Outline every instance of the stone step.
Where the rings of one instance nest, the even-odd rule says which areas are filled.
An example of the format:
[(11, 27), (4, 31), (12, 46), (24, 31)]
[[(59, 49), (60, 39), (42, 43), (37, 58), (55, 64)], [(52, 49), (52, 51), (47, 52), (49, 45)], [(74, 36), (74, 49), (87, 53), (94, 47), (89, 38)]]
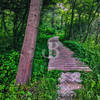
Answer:
[(73, 70), (80, 71), (91, 72), (92, 70), (88, 67), (50, 67), (49, 66), (48, 71), (53, 70), (57, 70), (70, 71), (75, 71)]
[[(89, 67), (85, 65), (80, 61), (76, 58), (73, 57), (74, 52), (64, 46), (63, 45), (59, 40), (59, 37), (52, 37), (54, 38), (50, 38), (48, 41), (48, 42), (52, 42), (53, 43), (53, 47), (55, 47), (55, 43), (54, 42), (58, 43), (58, 47), (57, 49), (59, 50), (59, 54), (58, 58), (53, 59), (51, 58), (49, 59), (48, 70), (48, 71), (53, 70), (62, 70), (66, 72), (67, 71), (81, 71), (90, 72), (92, 71)], [(72, 73), (68, 72), (66, 73), (62, 73), (61, 77), (59, 79), (59, 83), (61, 83), (57, 85), (61, 88), (60, 89), (58, 92), (58, 99), (56, 100), (67, 100), (68, 97), (69, 98), (69, 99), (68, 100), (72, 100), (69, 97), (72, 97), (72, 93), (74, 96), (74, 90), (80, 89), (82, 86), (83, 85), (79, 84), (81, 82), (80, 78), (80, 74), (81, 73), (77, 72)]]

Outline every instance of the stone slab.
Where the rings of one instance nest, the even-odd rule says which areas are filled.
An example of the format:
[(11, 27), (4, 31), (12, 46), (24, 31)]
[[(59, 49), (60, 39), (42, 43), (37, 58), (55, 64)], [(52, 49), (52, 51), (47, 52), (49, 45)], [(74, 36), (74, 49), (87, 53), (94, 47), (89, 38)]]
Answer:
[(50, 43), (54, 44), (52, 45), (54, 48), (57, 43), (58, 47), (56, 48), (59, 52), (59, 56), (56, 58), (49, 58), (48, 71), (52, 70), (56, 70), (57, 68), (57, 70), (70, 71), (76, 70), (77, 71), (84, 71), (88, 72), (92, 71), (89, 67), (82, 62), (78, 60), (78, 59), (73, 57), (74, 52), (70, 50), (70, 49), (65, 47), (59, 40), (59, 39), (58, 35), (57, 37), (50, 38), (48, 41), (48, 45)]

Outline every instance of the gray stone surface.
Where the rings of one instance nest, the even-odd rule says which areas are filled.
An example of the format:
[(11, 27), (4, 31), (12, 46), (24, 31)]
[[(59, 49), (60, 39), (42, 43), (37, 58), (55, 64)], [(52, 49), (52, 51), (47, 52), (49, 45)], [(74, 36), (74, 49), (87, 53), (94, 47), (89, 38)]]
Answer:
[(75, 94), (74, 90), (78, 90), (78, 89), (82, 88), (82, 85), (80, 84), (82, 80), (80, 80), (80, 73), (78, 72), (71, 73), (69, 72), (65, 72), (67, 73), (62, 73), (60, 79), (59, 77), (59, 82), (58, 86), (59, 88), (58, 93), (59, 97), (58, 95), (58, 100), (60, 100), (65, 99), (66, 100), (65, 98), (69, 97), (73, 97)]
[(48, 41), (49, 47), (51, 45), (49, 43), (52, 43), (52, 47), (56, 47), (56, 45), (58, 45), (56, 49), (59, 51), (59, 55), (55, 58), (49, 58), (48, 70), (54, 70), (55, 69), (67, 71), (75, 70), (80, 71), (91, 71), (91, 69), (83, 63), (76, 58), (73, 57), (74, 52), (73, 52), (69, 49), (64, 46), (59, 40), (59, 39), (58, 35), (57, 37), (50, 38)]
[[(48, 45), (50, 43), (54, 44), (51, 46), (53, 47), (57, 46), (55, 45), (58, 44), (57, 50), (59, 51), (59, 56), (55, 57), (57, 58), (52, 58), (50, 57), (49, 59), (48, 70), (53, 70), (58, 69), (56, 70), (71, 71), (73, 70), (78, 71), (88, 71), (86, 72), (93, 71), (90, 68), (76, 58), (73, 57), (74, 52), (73, 52), (69, 49), (64, 46), (59, 40), (59, 37), (52, 37), (54, 38), (50, 38), (48, 41)], [(76, 95), (74, 91), (74, 90), (78, 90), (78, 89), (82, 88), (81, 81), (83, 80), (80, 80), (80, 78), (81, 74), (78, 72), (70, 73), (72, 72), (64, 72), (66, 73), (62, 73), (60, 79), (59, 77), (59, 82), (58, 86), (59, 88), (58, 92), (58, 96), (57, 100), (72, 100), (71, 98), (75, 95)]]

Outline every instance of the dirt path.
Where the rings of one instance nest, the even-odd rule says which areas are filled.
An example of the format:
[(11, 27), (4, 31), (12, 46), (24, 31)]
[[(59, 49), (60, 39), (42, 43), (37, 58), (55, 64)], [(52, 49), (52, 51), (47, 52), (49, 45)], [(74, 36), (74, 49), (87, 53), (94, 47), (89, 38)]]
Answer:
[[(73, 57), (74, 52), (73, 52), (69, 49), (64, 46), (59, 40), (59, 39), (58, 35), (57, 37), (50, 38), (48, 41), (49, 46), (49, 50), (51, 47), (56, 49), (54, 51), (56, 50), (56, 54), (58, 54), (58, 56), (52, 58), (52, 57), (51, 55), (49, 59), (48, 70), (55, 70), (53, 69), (62, 70), (66, 72), (62, 73), (60, 78), (59, 79), (59, 85), (58, 85), (60, 89), (58, 92), (59, 96), (58, 95), (58, 100), (71, 100), (73, 99), (71, 97), (76, 94), (72, 91), (75, 90), (82, 88), (82, 85), (80, 84), (82, 80), (80, 80), (80, 78), (81, 74), (78, 72), (77, 71), (87, 71), (87, 72), (91, 71), (91, 69), (83, 63), (78, 60), (78, 59)], [(73, 70), (76, 72), (73, 73), (67, 71), (72, 71)]]

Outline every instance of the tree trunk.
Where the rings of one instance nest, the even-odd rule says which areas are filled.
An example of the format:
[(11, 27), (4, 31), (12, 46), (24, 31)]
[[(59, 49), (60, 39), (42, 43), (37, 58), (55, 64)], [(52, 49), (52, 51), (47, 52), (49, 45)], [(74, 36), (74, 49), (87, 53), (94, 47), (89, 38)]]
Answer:
[[(14, 28), (13, 33), (14, 31), (14, 38), (13, 43), (14, 49), (20, 50), (19, 49), (20, 44), (19, 43), (20, 39), (24, 40), (23, 39), (22, 37), (24, 36), (22, 36), (25, 30), (24, 30), (25, 28), (25, 24), (27, 20), (28, 13), (28, 9), (25, 9), (25, 11), (23, 15), (22, 14), (22, 18), (20, 18), (20, 24), (15, 27)], [(16, 24), (15, 22), (14, 26)], [(18, 31), (19, 28), (20, 31)], [(17, 21), (19, 21), (18, 19)], [(16, 19), (15, 18), (15, 20), (16, 20)], [(18, 24), (18, 23), (17, 22), (17, 24)]]
[(19, 66), (16, 78), (16, 84), (22, 84), (20, 85), (28, 83), (31, 75), (32, 68), (32, 64), (33, 60), (32, 60), (34, 56), (34, 52), (35, 48), (36, 40), (38, 29), (39, 22), (40, 16), (40, 0), (31, 0), (30, 7), (30, 9), (28, 19), (26, 30), (25, 36), (22, 49), (20, 59)]
[(100, 27), (99, 29), (100, 25), (99, 23), (96, 30), (98, 30), (96, 34), (95, 43), (97, 46), (98, 42), (100, 30)]
[(6, 25), (5, 18), (5, 14), (6, 13), (2, 12), (2, 20), (5, 32), (8, 33), (5, 35), (10, 36), (8, 34), (9, 32)]
[(67, 17), (65, 17), (64, 29), (65, 33), (65, 39), (67, 36)]
[(79, 15), (79, 25), (80, 37), (80, 41), (82, 37), (82, 32), (81, 21), (81, 13), (77, 14)]
[(95, 40), (95, 43), (97, 46), (98, 42), (99, 32), (97, 32)]
[(87, 30), (86, 29), (86, 34), (82, 42), (84, 43), (86, 40), (89, 34), (90, 30), (90, 25), (89, 23)]
[(52, 10), (52, 14), (51, 25), (53, 29), (54, 27), (54, 22), (55, 12), (55, 8), (53, 8)]
[(15, 12), (14, 21), (13, 26), (14, 24), (13, 31), (13, 47), (16, 51), (17, 47), (17, 44), (18, 42), (16, 38), (17, 38), (17, 33), (18, 33), (17, 29), (18, 31), (17, 26), (18, 22), (17, 24), (18, 20), (18, 16)]
[(98, 5), (92, 18), (93, 19), (90, 19), (92, 15), (93, 7), (91, 7), (91, 8), (88, 20), (88, 25), (87, 32), (82, 42), (84, 43), (86, 40), (89, 34), (89, 29), (91, 24), (94, 19), (96, 14), (98, 11), (100, 7), (99, 3)]
[(63, 27), (63, 15), (61, 15), (61, 31)]
[(72, 12), (71, 21), (69, 34), (68, 39), (70, 39), (72, 37), (73, 33), (73, 25), (74, 13), (75, 6), (76, 0), (72, 0)]

